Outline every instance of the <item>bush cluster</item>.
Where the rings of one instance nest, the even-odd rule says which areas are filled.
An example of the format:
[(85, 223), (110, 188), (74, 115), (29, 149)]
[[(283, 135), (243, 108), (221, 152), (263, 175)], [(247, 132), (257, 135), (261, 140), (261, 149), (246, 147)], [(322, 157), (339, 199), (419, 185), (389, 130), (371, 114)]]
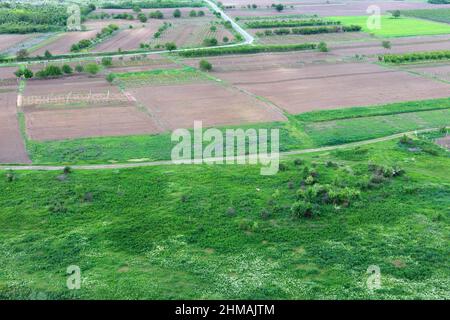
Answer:
[(403, 54), (388, 54), (379, 56), (379, 60), (388, 63), (396, 63), (394, 64), (413, 62), (417, 61), (434, 60), (443, 60), (450, 59), (450, 50), (446, 50), (442, 51), (436, 51), (422, 52)]

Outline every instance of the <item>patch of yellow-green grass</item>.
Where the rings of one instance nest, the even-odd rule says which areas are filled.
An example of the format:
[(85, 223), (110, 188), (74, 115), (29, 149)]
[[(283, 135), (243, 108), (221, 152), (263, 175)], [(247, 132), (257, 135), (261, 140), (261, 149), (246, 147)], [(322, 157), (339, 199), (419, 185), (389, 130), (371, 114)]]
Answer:
[(362, 31), (373, 34), (380, 37), (403, 37), (410, 36), (427, 35), (450, 34), (450, 25), (448, 24), (407, 17), (394, 18), (388, 15), (381, 16), (381, 21), (380, 28), (371, 28), (370, 25), (372, 18), (368, 16), (331, 17), (330, 19), (340, 21), (344, 25), (357, 25), (362, 27)]

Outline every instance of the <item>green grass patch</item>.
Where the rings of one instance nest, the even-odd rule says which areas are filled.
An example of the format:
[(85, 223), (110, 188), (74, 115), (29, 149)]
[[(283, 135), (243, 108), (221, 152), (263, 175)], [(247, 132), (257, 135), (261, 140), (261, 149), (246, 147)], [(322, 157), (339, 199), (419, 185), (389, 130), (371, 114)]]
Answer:
[[(301, 156), (302, 165), (294, 164), (298, 156), (284, 160), (285, 170), (273, 176), (260, 176), (258, 166), (235, 165), (169, 166), (121, 170), (77, 171), (64, 175), (60, 172), (12, 172), (10, 183), (6, 176), (7, 172), (0, 172), (0, 256), (0, 299), (30, 299), (38, 297), (49, 299), (386, 299), (450, 299), (448, 288), (450, 276), (448, 267), (450, 187), (448, 172), (450, 157), (411, 152), (393, 141), (372, 146), (352, 160), (344, 153), (323, 153)], [(331, 186), (339, 191), (346, 187), (361, 190), (361, 196), (346, 206), (321, 205), (316, 208), (317, 216), (313, 218), (294, 218), (289, 208), (297, 199), (301, 183), (308, 172), (315, 172), (317, 184)], [(361, 189), (373, 177), (368, 162), (384, 167), (399, 166), (407, 171), (402, 177), (387, 178), (368, 189)], [(376, 264), (382, 270), (382, 288), (372, 292), (366, 286), (368, 266)], [(69, 265), (80, 266), (82, 282), (80, 290), (68, 290), (66, 270)]]
[(205, 74), (192, 67), (185, 67), (180, 69), (162, 69), (138, 72), (120, 73), (114, 73), (115, 79), (119, 86), (124, 87), (136, 87), (150, 85), (182, 83), (197, 81), (204, 81), (213, 79), (212, 77)]
[(450, 9), (441, 8), (439, 9), (430, 9), (408, 10), (401, 10), (401, 13), (406, 16), (423, 19), (429, 20), (446, 23), (450, 23)]
[(415, 112), (397, 114), (389, 115), (337, 120), (309, 123), (305, 124), (305, 131), (318, 146), (335, 145), (351, 142), (366, 140), (408, 131), (430, 128), (435, 128), (450, 124), (450, 109), (443, 110), (438, 110)]
[(333, 17), (329, 19), (340, 21), (344, 25), (348, 26), (353, 25), (357, 25), (361, 27), (362, 31), (373, 34), (380, 37), (401, 37), (410, 36), (427, 35), (450, 34), (450, 25), (442, 23), (407, 17), (394, 18), (390, 16), (386, 15), (381, 17), (381, 28), (370, 30), (367, 25), (368, 17), (366, 16), (361, 16)]
[(442, 99), (438, 99), (402, 102), (383, 105), (379, 105), (364, 107), (356, 107), (327, 110), (322, 110), (303, 113), (295, 116), (298, 120), (308, 122), (316, 122), (333, 120), (353, 118), (368, 117), (382, 115), (389, 115), (420, 111), (444, 109), (450, 109), (450, 98), (444, 98)]

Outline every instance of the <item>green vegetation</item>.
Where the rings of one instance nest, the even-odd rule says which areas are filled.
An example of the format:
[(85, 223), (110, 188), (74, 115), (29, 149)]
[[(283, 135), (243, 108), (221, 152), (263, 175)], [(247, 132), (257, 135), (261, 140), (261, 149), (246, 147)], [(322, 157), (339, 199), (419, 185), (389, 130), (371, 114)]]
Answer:
[(401, 13), (405, 16), (406, 16), (423, 19), (446, 23), (450, 23), (450, 8), (448, 9), (434, 9), (412, 10), (402, 10)]
[(173, 15), (174, 18), (180, 18), (182, 14), (180, 10), (179, 9), (175, 9), (177, 10), (174, 10)]
[(202, 80), (206, 80), (210, 79), (196, 69), (191, 67), (185, 67), (181, 69), (159, 69), (155, 70), (134, 72), (122, 73), (114, 73), (115, 78), (119, 86), (123, 88), (136, 87), (151, 85), (168, 84), (189, 82)]
[(72, 45), (71, 48), (71, 52), (78, 52), (85, 49), (89, 48), (102, 41), (109, 37), (120, 28), (115, 24), (111, 24), (106, 27), (102, 28), (101, 32), (97, 34), (95, 38), (91, 39), (85, 39), (81, 40), (77, 43)]
[(318, 49), (318, 51), (323, 52), (328, 52), (329, 50), (327, 44), (324, 42), (320, 42), (317, 47)]
[(283, 52), (292, 51), (311, 50), (316, 48), (316, 44), (304, 43), (305, 44), (282, 45), (247, 45), (235, 47), (216, 48), (206, 49), (195, 49), (179, 52), (177, 54), (184, 57), (194, 57), (211, 56), (233, 54), (248, 54), (266, 52)]
[(170, 8), (193, 7), (202, 7), (204, 2), (197, 0), (189, 1), (163, 0), (165, 1), (157, 0), (152, 1), (128, 1), (118, 2), (104, 3), (101, 8), (112, 9), (133, 9), (134, 7), (138, 7), (143, 9), (166, 8)]
[(420, 52), (404, 54), (388, 54), (379, 56), (379, 60), (388, 63), (400, 64), (401, 63), (412, 63), (420, 61), (431, 61), (446, 60), (450, 59), (450, 50), (445, 51), (438, 51)]
[(269, 29), (262, 32), (257, 32), (256, 35), (260, 37), (262, 36), (283, 35), (287, 35), (291, 34), (298, 35), (306, 35), (326, 33), (352, 32), (357, 32), (361, 31), (361, 27), (352, 25), (353, 26), (324, 26), (314, 27), (292, 28)]
[(91, 63), (84, 65), (83, 70), (84, 68), (84, 71), (92, 75), (93, 75), (97, 74), (100, 70), (100, 66), (98, 64), (94, 63)]
[[(448, 170), (450, 158), (441, 152), (410, 151), (430, 143), (414, 140), (410, 146), (395, 140), (368, 147), (289, 157), (282, 162), (283, 171), (268, 177), (259, 175), (259, 166), (237, 165), (221, 165), (165, 166), (122, 170), (46, 172), (0, 172), (0, 225), (4, 226), (0, 235), (1, 272), (0, 277), (0, 299), (30, 299), (38, 293), (50, 299), (285, 299), (449, 299), (448, 244), (450, 195)], [(371, 293), (366, 286), (368, 266), (376, 264), (382, 271), (382, 288)], [(80, 266), (82, 281), (81, 290), (66, 290), (66, 270), (69, 265)]]
[(270, 19), (268, 20), (251, 20), (245, 22), (246, 27), (254, 29), (265, 28), (293, 27), (312, 26), (340, 25), (339, 21), (328, 20), (316, 19), (312, 19), (290, 20), (274, 20)]
[(36, 72), (35, 77), (36, 75), (36, 78), (46, 79), (47, 78), (54, 78), (59, 77), (63, 75), (63, 71), (62, 70), (59, 66), (53, 65), (48, 65), (48, 66)]
[[(382, 137), (393, 134), (427, 128), (437, 128), (449, 125), (450, 109), (450, 98), (384, 105), (309, 112), (294, 116), (289, 116), (289, 122), (280, 122), (246, 125), (239, 128), (253, 128), (280, 129), (280, 151), (314, 148), (329, 145), (353, 142)], [(85, 138), (72, 140), (39, 142), (28, 140), (26, 144), (33, 163), (44, 164), (65, 163), (69, 164), (80, 163), (103, 163), (111, 161), (125, 162), (131, 159), (166, 160), (170, 159), (170, 154), (175, 143), (171, 142), (169, 133), (155, 135), (144, 135), (120, 137)], [(188, 69), (165, 70), (120, 74), (116, 74), (116, 80), (120, 87), (125, 88), (153, 84), (177, 83), (185, 81), (208, 80), (206, 75), (192, 68)]]
[(359, 16), (337, 17), (330, 18), (331, 20), (340, 21), (342, 24), (347, 26), (356, 25), (360, 26), (364, 32), (371, 33), (377, 36), (384, 37), (395, 37), (412, 36), (425, 35), (450, 34), (450, 25), (436, 22), (406, 17), (396, 18), (386, 15), (381, 17), (381, 28), (369, 30), (367, 23), (367, 16)]
[(213, 66), (212, 65), (209, 61), (205, 60), (200, 60), (199, 65), (200, 70), (205, 71), (211, 71)]
[(164, 14), (161, 11), (157, 10), (156, 11), (149, 13), (149, 18), (154, 19), (162, 19), (164, 18)]

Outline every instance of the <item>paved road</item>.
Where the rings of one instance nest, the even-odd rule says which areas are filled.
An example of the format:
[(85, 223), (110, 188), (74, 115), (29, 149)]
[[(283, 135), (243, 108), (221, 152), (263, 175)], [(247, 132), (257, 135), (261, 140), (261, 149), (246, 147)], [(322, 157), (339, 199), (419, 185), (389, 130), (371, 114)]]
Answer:
[[(437, 130), (440, 128), (432, 128), (427, 129), (405, 132), (384, 137), (346, 144), (310, 149), (288, 151), (286, 152), (281, 152), (280, 155), (282, 157), (327, 151), (349, 148), (371, 144), (400, 138), (404, 135), (412, 135), (412, 134), (428, 132)], [(135, 163), (111, 164), (80, 165), (75, 165), (71, 166), (72, 169), (83, 170), (94, 170), (117, 169), (121, 169), (143, 167), (147, 167), (167, 165), (179, 165), (169, 160), (165, 161), (159, 161)], [(0, 170), (20, 170), (47, 171), (58, 171), (63, 170), (65, 166), (26, 165), (21, 166), (17, 165), (0, 165)], [(211, 163), (220, 160), (225, 160), (221, 158), (211, 158), (202, 160), (206, 163)], [(244, 159), (241, 157), (235, 157), (234, 159)], [(246, 159), (249, 157), (243, 157)]]

